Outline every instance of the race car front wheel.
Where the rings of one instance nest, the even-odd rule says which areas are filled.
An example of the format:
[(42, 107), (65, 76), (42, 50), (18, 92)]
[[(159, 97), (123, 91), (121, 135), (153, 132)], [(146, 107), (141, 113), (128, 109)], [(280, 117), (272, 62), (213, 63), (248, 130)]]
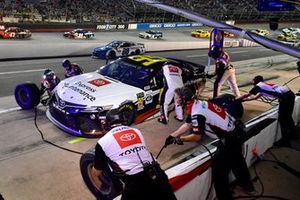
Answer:
[(14, 93), (16, 101), (21, 108), (25, 110), (33, 108), (33, 107), (38, 105), (40, 101), (40, 93), (39, 88), (33, 83), (29, 83), (29, 82), (27, 83), (23, 83), (16, 86)]
[(98, 189), (93, 181), (91, 177), (91, 171), (93, 166), (95, 154), (94, 149), (94, 147), (87, 152), (82, 155), (80, 161), (80, 168), (82, 177), (85, 183), (88, 188), (98, 200), (111, 200), (121, 194), (123, 187), (123, 185), (121, 181), (111, 172), (109, 168), (106, 169), (102, 171), (102, 176), (100, 177), (99, 178), (102, 183), (102, 185), (101, 189)]
[(127, 125), (128, 126), (132, 124), (134, 122), (135, 118), (135, 106), (131, 103), (127, 103), (119, 107), (119, 109), (118, 109), (123, 119), (123, 125)]

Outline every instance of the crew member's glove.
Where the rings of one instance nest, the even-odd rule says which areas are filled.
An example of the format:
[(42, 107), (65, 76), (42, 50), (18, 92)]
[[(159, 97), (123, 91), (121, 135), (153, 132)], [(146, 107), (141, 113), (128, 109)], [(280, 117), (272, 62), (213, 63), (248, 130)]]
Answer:
[(171, 144), (183, 145), (183, 141), (178, 137), (168, 136), (165, 141), (165, 146), (167, 146)]

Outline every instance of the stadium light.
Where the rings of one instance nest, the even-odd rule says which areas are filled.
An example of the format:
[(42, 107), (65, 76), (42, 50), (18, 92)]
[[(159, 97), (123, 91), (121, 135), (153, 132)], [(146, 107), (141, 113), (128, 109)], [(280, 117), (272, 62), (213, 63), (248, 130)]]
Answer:
[(288, 46), (284, 44), (274, 40), (267, 38), (264, 37), (243, 29), (224, 23), (213, 20), (194, 12), (178, 8), (163, 4), (157, 1), (145, 0), (135, 0), (135, 1), (146, 4), (150, 6), (155, 7), (180, 16), (206, 25), (212, 27), (229, 32), (230, 32), (241, 37), (242, 38), (253, 41), (254, 42), (276, 51), (279, 51), (294, 57), (300, 58), (300, 50), (294, 47)]

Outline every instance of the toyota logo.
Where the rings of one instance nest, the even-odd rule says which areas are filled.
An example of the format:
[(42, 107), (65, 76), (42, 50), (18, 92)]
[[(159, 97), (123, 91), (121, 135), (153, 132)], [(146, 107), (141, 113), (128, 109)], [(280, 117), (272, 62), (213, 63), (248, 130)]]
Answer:
[(120, 140), (125, 142), (134, 140), (136, 137), (136, 135), (132, 133), (126, 133), (128, 134), (124, 134), (120, 136)]
[(66, 102), (62, 100), (59, 100), (59, 105), (60, 107), (64, 107), (66, 104)]

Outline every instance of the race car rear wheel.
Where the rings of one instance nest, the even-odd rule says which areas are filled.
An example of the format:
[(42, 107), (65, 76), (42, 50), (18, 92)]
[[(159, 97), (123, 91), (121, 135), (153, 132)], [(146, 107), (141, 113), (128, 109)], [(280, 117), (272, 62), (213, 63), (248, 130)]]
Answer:
[(112, 59), (112, 60), (116, 58), (116, 53), (114, 51), (110, 51), (107, 55), (107, 59)]
[(227, 112), (237, 119), (238, 119), (242, 118), (244, 111), (244, 110), (243, 106), (241, 102), (235, 100), (235, 96), (230, 94), (223, 94), (217, 97), (212, 100), (211, 101), (221, 107), (225, 108)]
[(40, 92), (38, 87), (33, 83), (23, 83), (16, 86), (14, 93), (16, 101), (21, 108), (25, 110), (33, 108), (33, 107), (38, 105), (40, 101)]
[(113, 199), (119, 195), (120, 195), (123, 188), (123, 185), (117, 177), (111, 172), (109, 168), (103, 170), (102, 174), (104, 175), (100, 177), (99, 178), (102, 183), (102, 185), (101, 189), (98, 189), (95, 185), (94, 181), (91, 179), (92, 175), (91, 174), (91, 170), (93, 166), (95, 154), (93, 148), (92, 149), (82, 155), (80, 161), (80, 169), (82, 177), (86, 185), (96, 198), (100, 200), (109, 200)]
[(119, 107), (119, 109), (118, 109), (120, 113), (123, 118), (123, 125), (130, 125), (134, 122), (135, 118), (135, 106), (131, 103), (127, 103)]
[(138, 48), (135, 52), (135, 55), (140, 55), (140, 50)]

